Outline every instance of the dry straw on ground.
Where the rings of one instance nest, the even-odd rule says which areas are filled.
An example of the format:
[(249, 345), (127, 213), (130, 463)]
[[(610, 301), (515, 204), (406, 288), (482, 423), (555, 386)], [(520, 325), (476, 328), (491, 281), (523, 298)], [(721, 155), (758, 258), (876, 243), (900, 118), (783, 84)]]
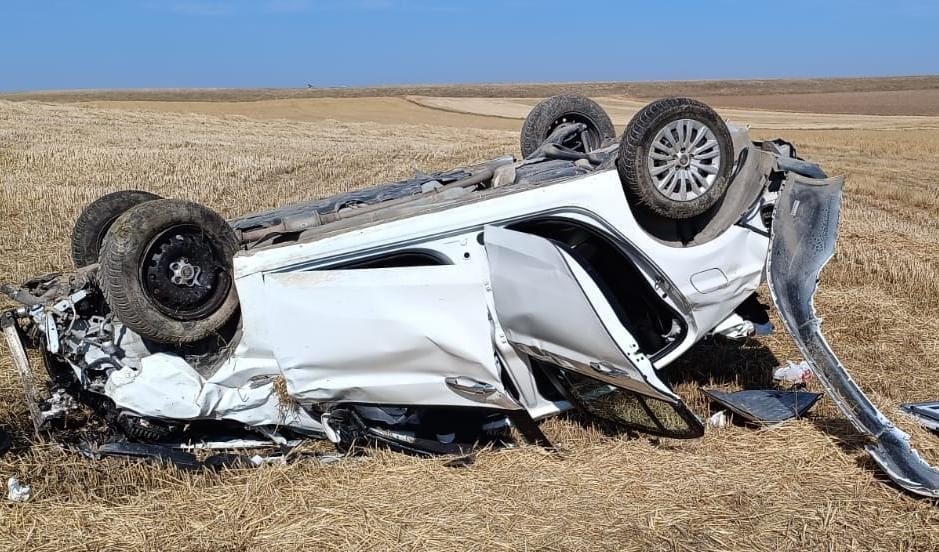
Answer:
[[(774, 429), (727, 427), (690, 442), (614, 436), (564, 419), (544, 424), (564, 452), (554, 456), (536, 448), (483, 452), (472, 467), (454, 470), (441, 462), (380, 453), (363, 460), (324, 466), (309, 463), (224, 473), (183, 473), (171, 468), (89, 460), (59, 453), (54, 446), (27, 442), (29, 425), (6, 349), (0, 345), (0, 423), (11, 427), (16, 437), (16, 450), (0, 459), (0, 476), (16, 475), (34, 488), (35, 498), (27, 504), (0, 504), (0, 550), (123, 550), (514, 549), (721, 550), (934, 550), (939, 548), (939, 511), (932, 502), (911, 498), (889, 485), (862, 451), (863, 442), (825, 399), (811, 418)], [(0, 101), (0, 280), (16, 280), (69, 266), (67, 244), (71, 225), (81, 206), (106, 192), (129, 187), (201, 201), (229, 216), (410, 175), (416, 169), (440, 169), (517, 150), (515, 131), (325, 122), (256, 121), (245, 118), (146, 113)], [(939, 131), (787, 131), (804, 153), (849, 178), (837, 259), (827, 268), (817, 303), (833, 345), (875, 402), (915, 436), (917, 446), (934, 462), (939, 460), (939, 440), (895, 414), (899, 402), (939, 398), (939, 167)], [(702, 416), (708, 413), (699, 385), (738, 386), (766, 382), (771, 366), (799, 356), (785, 334), (743, 344), (705, 343), (666, 373)]]

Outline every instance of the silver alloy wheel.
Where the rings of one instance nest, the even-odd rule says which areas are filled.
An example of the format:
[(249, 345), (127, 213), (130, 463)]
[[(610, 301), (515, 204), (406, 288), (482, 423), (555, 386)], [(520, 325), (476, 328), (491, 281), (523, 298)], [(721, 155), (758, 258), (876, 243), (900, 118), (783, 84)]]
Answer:
[(680, 119), (667, 124), (656, 134), (647, 154), (648, 170), (653, 182), (660, 193), (670, 199), (681, 202), (694, 200), (704, 194), (713, 186), (719, 175), (721, 159), (721, 148), (712, 130), (702, 122), (691, 119)]

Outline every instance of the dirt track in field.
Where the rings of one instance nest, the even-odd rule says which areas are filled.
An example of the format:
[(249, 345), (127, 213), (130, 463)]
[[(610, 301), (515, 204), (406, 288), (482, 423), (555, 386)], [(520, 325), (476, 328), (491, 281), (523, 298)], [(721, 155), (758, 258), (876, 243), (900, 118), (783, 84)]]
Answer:
[[(332, 120), (392, 124), (424, 124), (457, 128), (473, 128), (499, 130), (517, 130), (528, 111), (543, 95), (519, 96), (520, 91), (537, 92), (523, 85), (518, 89), (497, 88), (501, 95), (472, 96), (473, 87), (396, 89), (400, 94), (380, 94), (381, 90), (373, 90), (374, 96), (361, 96), (349, 90), (339, 91), (337, 97), (302, 97), (303, 90), (296, 91), (296, 97), (279, 97), (275, 91), (221, 91), (213, 101), (195, 93), (163, 91), (161, 99), (149, 99), (141, 93), (126, 92), (119, 96), (109, 93), (42, 94), (22, 97), (45, 101), (65, 101), (98, 108), (217, 115), (240, 115), (253, 118), (310, 121)], [(939, 80), (922, 83), (902, 81), (908, 86), (919, 85), (933, 88), (886, 90), (799, 92), (775, 93), (768, 87), (744, 86), (728, 89), (717, 84), (660, 91), (652, 85), (633, 90), (621, 86), (623, 93), (615, 95), (617, 88), (601, 89), (592, 96), (607, 109), (618, 127), (623, 128), (634, 113), (649, 101), (649, 94), (658, 91), (662, 94), (689, 93), (716, 107), (728, 119), (767, 129), (872, 129), (939, 128)], [(797, 86), (787, 84), (779, 89), (798, 90)], [(750, 92), (734, 94), (737, 89)], [(811, 90), (820, 86), (804, 86)]]
[[(5, 344), (0, 343), (0, 423), (15, 434), (15, 450), (0, 459), (0, 476), (16, 475), (34, 487), (35, 498), (27, 504), (0, 504), (0, 550), (96, 550), (541, 549), (560, 550), (939, 550), (939, 506), (891, 487), (863, 451), (864, 442), (825, 398), (809, 418), (777, 428), (726, 427), (689, 442), (607, 434), (569, 420), (548, 420), (544, 429), (563, 451), (555, 456), (536, 448), (482, 452), (468, 469), (447, 468), (440, 459), (423, 460), (382, 453), (328, 467), (307, 463), (216, 473), (194, 473), (147, 465), (92, 461), (31, 440), (26, 412)], [(467, 95), (454, 106), (474, 115), (421, 107), (401, 97), (377, 98), (373, 95), (341, 101), (294, 98), (215, 102), (214, 112), (180, 113), (180, 105), (163, 103), (58, 104), (49, 102), (0, 102), (0, 282), (69, 268), (68, 240), (74, 218), (83, 205), (105, 193), (129, 187), (200, 201), (229, 216), (409, 176), (416, 170), (443, 169), (518, 150), (517, 115), (532, 104), (531, 95), (510, 100)], [(723, 90), (718, 103), (771, 126), (753, 129), (755, 138), (781, 134), (833, 173), (848, 176), (837, 256), (823, 273), (817, 305), (833, 347), (874, 401), (908, 433), (927, 459), (939, 463), (939, 439), (896, 413), (902, 401), (939, 399), (939, 130), (911, 109), (894, 117), (854, 118), (850, 128), (830, 131), (839, 115), (794, 116), (729, 98)], [(741, 344), (712, 341), (700, 345), (664, 374), (701, 417), (711, 413), (700, 386), (734, 389), (765, 379), (772, 366), (800, 355), (784, 332)], [(638, 99), (612, 93), (600, 96), (621, 125)], [(210, 107), (188, 100), (184, 110)], [(449, 95), (416, 94), (437, 102)]]

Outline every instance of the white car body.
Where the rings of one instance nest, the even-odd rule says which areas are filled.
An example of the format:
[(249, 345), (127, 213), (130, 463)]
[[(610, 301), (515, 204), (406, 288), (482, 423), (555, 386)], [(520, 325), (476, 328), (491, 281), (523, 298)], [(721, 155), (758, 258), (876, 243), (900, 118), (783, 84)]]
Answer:
[[(615, 168), (547, 184), (496, 189), (405, 217), (335, 230), (327, 228), (296, 243), (274, 245), (239, 253), (234, 258), (235, 280), (242, 308), (242, 336), (227, 359), (207, 378), (177, 355), (140, 351), (139, 367), (131, 364), (110, 376), (105, 392), (119, 407), (143, 416), (177, 420), (228, 419), (251, 425), (282, 425), (321, 432), (321, 420), (308, 415), (307, 407), (349, 403), (379, 405), (424, 405), (525, 410), (536, 420), (571, 407), (566, 401), (549, 400), (538, 392), (526, 354), (569, 363), (609, 383), (676, 404), (681, 400), (656, 374), (716, 328), (736, 328), (746, 324), (733, 310), (761, 285), (770, 236), (758, 209), (771, 204), (776, 194), (764, 190), (740, 220), (704, 244), (680, 248), (649, 235), (632, 214)], [(577, 262), (545, 238), (505, 229), (521, 221), (548, 217), (586, 226), (615, 242), (663, 303), (680, 317), (685, 327), (680, 339), (661, 353), (642, 350), (592, 279)], [(364, 259), (418, 251), (446, 262), (438, 266), (340, 269), (332, 268)], [(283, 377), (289, 397), (301, 407), (285, 410), (274, 384)], [(559, 327), (525, 328), (525, 312), (533, 319), (558, 321)], [(542, 286), (512, 285), (521, 276), (554, 279)], [(765, 166), (769, 154), (747, 145), (755, 167)], [(609, 366), (612, 374), (584, 369), (593, 362)], [(509, 393), (501, 377), (504, 368), (518, 394)], [(132, 351), (134, 336), (126, 331), (124, 346)]]

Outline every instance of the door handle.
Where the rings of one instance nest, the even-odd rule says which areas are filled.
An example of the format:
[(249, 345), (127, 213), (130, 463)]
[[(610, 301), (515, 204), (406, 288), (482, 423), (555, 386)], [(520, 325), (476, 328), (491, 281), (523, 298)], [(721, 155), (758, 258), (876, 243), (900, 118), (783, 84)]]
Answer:
[(447, 377), (445, 381), (448, 386), (456, 390), (479, 396), (486, 396), (493, 393), (497, 390), (493, 385), (463, 376), (457, 376), (455, 377)]

